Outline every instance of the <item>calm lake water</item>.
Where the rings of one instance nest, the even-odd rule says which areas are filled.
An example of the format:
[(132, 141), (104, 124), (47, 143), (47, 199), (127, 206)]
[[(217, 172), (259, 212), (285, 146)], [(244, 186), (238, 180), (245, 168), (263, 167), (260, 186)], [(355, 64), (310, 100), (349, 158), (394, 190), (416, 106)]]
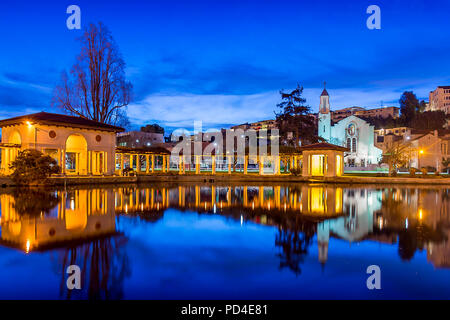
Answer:
[[(279, 185), (155, 184), (148, 185), (58, 190), (26, 190), (0, 189), (1, 212), (0, 261), (0, 299), (319, 299), (332, 298), (347, 299), (450, 298), (450, 189), (438, 187), (347, 186), (294, 184)], [(82, 290), (67, 290), (68, 265), (79, 265), (82, 276)], [(366, 268), (377, 264), (381, 270), (381, 290), (368, 290)]]

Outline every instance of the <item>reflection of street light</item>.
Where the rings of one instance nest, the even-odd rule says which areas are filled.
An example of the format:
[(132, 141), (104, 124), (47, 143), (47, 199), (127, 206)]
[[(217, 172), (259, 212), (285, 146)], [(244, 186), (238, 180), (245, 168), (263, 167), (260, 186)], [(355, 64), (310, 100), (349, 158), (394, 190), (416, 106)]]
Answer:
[(26, 253), (29, 253), (30, 251), (30, 246), (31, 248), (30, 241), (31, 240), (27, 239), (26, 243), (26, 247), (25, 250), (26, 248)]

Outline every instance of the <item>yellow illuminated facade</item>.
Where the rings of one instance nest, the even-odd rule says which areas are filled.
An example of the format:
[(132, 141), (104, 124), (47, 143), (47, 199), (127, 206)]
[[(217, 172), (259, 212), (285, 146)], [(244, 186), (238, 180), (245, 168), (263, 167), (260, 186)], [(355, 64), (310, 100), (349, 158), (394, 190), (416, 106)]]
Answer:
[(39, 216), (28, 215), (17, 211), (17, 206), (15, 198), (9, 194), (0, 194), (1, 208), (1, 240), (19, 248), (26, 252), (29, 252), (40, 247), (68, 241), (79, 240), (100, 236), (106, 234), (111, 234), (115, 232), (115, 222), (114, 199), (112, 190), (92, 189), (94, 190), (76, 190), (68, 192), (56, 192), (59, 200), (57, 206), (50, 212), (41, 212)]
[(2, 130), (2, 140), (0, 144), (1, 156), (1, 173), (10, 174), (9, 166), (16, 157), (20, 150), (29, 149), (36, 149), (54, 158), (61, 167), (63, 175), (114, 175), (115, 155), (115, 141), (117, 132), (123, 131), (122, 128), (107, 125), (77, 117), (73, 117), (42, 112), (37, 114), (4, 120), (0, 120), (0, 126)]
[(311, 145), (301, 147), (303, 158), (303, 164), (302, 175), (306, 177), (338, 177), (343, 175), (344, 160), (344, 152), (348, 151), (347, 148), (326, 143), (318, 143)]
[[(279, 215), (303, 215), (320, 218), (342, 216), (342, 189), (338, 187), (318, 186), (303, 186), (297, 189), (290, 189), (286, 186), (210, 186), (188, 185), (170, 189), (163, 186), (143, 188), (129, 187), (110, 189), (81, 189), (66, 191), (53, 191), (49, 193), (56, 199), (55, 205), (37, 212), (29, 212), (36, 207), (36, 200), (32, 201), (29, 209), (19, 202), (25, 200), (18, 198), (16, 194), (0, 194), (1, 210), (1, 243), (16, 247), (27, 253), (41, 248), (115, 233), (115, 223), (116, 215), (129, 215), (138, 214), (143, 218), (154, 220), (159, 219), (167, 208), (175, 208), (226, 214), (237, 212), (246, 213), (258, 223), (267, 224), (275, 223), (272, 217)], [(40, 197), (35, 193), (32, 197)]]

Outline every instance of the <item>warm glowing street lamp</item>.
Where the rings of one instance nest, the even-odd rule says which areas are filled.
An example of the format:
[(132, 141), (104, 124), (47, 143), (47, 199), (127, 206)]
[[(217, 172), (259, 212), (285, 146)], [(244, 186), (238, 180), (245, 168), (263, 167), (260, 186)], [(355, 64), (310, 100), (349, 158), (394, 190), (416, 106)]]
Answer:
[(26, 123), (30, 129), (34, 127), (34, 147), (36, 151), (37, 149), (37, 131), (39, 130), (43, 130), (41, 129), (40, 129), (30, 121), (26, 121)]
[(418, 167), (419, 171), (421, 169), (420, 164), (420, 155), (423, 155), (424, 154), (424, 150), (423, 149), (419, 149), (418, 154)]

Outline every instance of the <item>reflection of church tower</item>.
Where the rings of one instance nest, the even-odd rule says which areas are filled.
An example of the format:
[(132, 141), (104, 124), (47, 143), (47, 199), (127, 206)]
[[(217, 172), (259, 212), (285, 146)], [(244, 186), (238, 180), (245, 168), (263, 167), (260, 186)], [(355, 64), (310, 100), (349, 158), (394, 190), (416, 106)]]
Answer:
[(321, 137), (328, 141), (330, 141), (331, 135), (331, 116), (330, 109), (329, 96), (324, 84), (324, 89), (320, 97), (319, 115), (318, 134)]
[(328, 256), (328, 249), (330, 229), (330, 225), (329, 221), (323, 221), (317, 225), (317, 230), (318, 252), (318, 258), (320, 263), (324, 264), (327, 262)]

